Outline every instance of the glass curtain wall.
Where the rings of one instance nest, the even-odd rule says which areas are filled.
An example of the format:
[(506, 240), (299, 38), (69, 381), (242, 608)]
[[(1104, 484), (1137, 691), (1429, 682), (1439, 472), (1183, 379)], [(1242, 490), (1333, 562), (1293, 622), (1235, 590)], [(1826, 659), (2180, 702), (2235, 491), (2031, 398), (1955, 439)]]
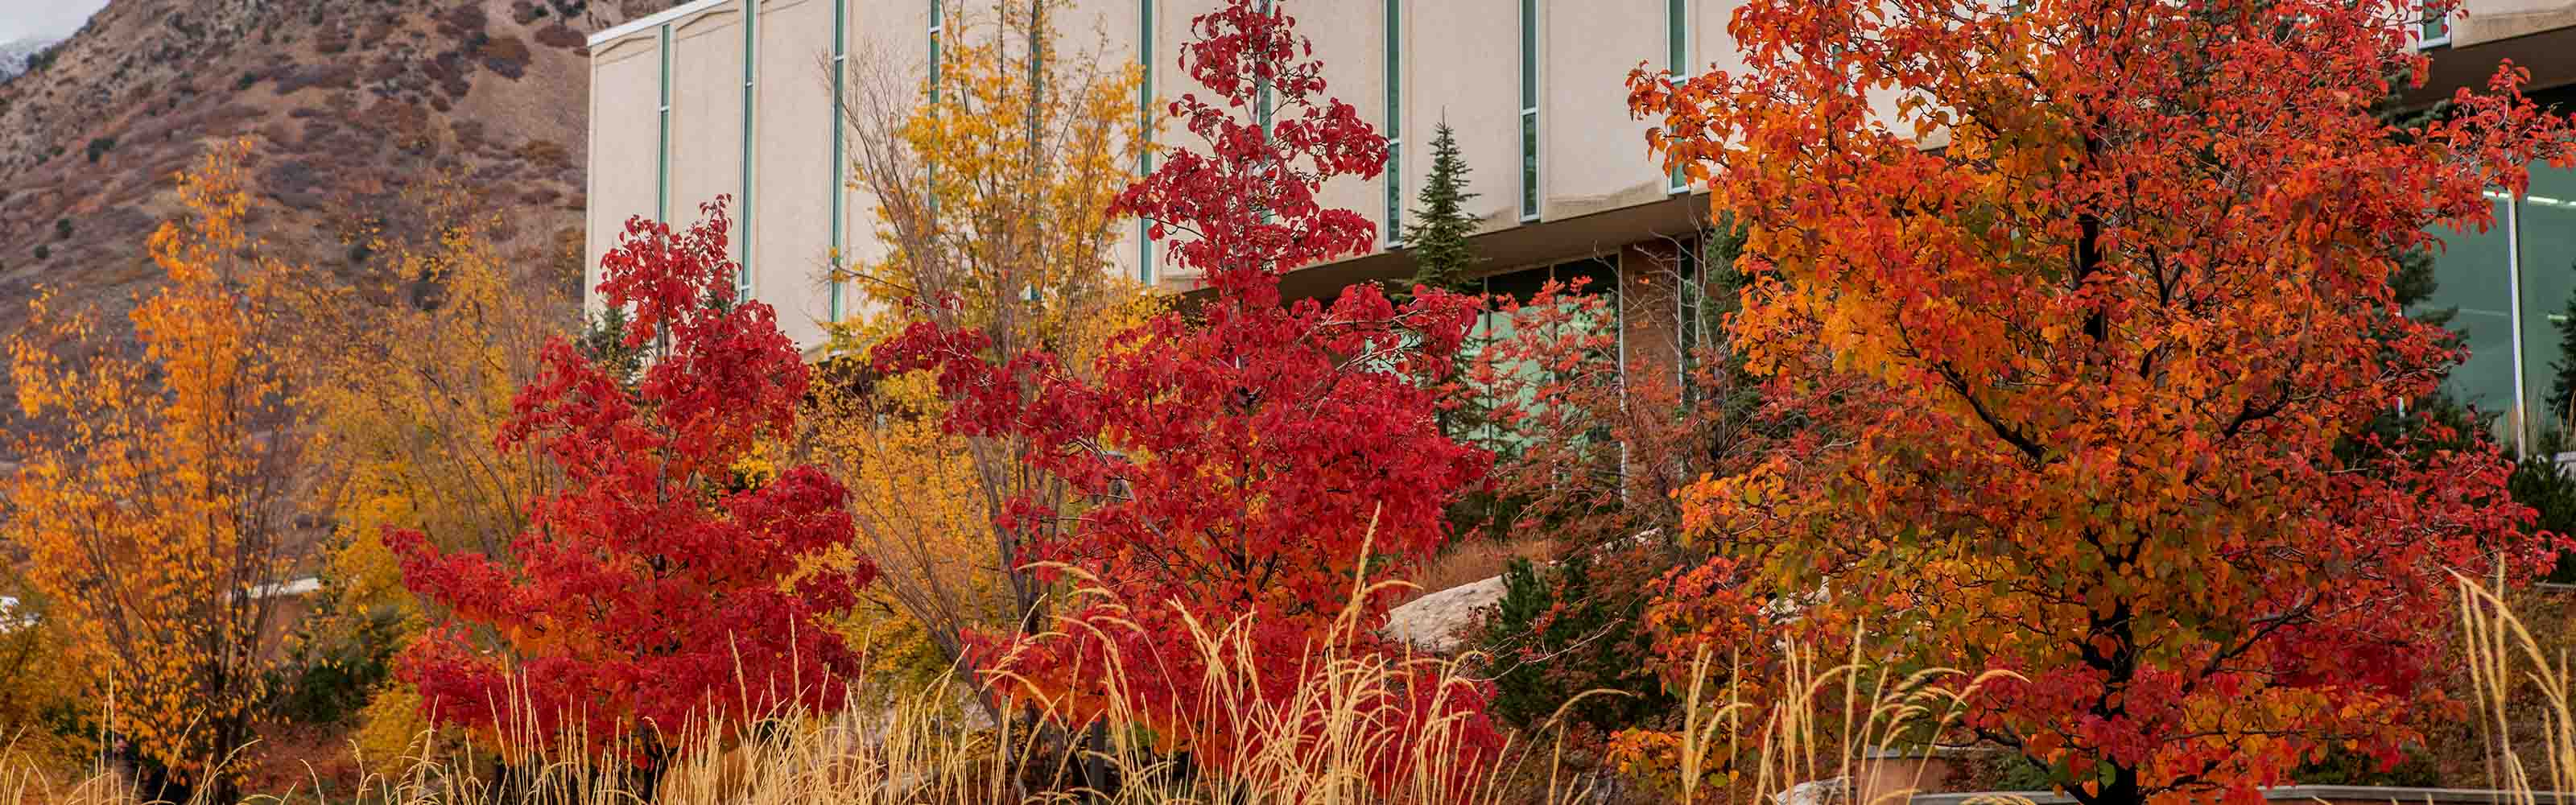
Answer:
[(2559, 334), (2571, 296), (2576, 294), (2576, 171), (2534, 165), (2529, 193), (2519, 202), (2500, 192), (2489, 192), (2497, 223), (2484, 232), (2437, 231), (2444, 244), (2435, 256), (2436, 291), (2418, 310), (2454, 310), (2449, 326), (2461, 335), (2469, 354), (2447, 379), (2446, 390), (2487, 417), (2497, 437), (2509, 450), (2526, 453), (2552, 448), (2553, 435), (2570, 431), (2570, 411), (2554, 410), (2549, 401), (2558, 363), (2564, 362)]

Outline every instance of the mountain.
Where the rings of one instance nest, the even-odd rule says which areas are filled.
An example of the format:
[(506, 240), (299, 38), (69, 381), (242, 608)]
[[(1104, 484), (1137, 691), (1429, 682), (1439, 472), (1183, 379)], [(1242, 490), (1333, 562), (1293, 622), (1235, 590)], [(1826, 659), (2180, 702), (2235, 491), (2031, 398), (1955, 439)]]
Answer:
[[(533, 282), (576, 283), (584, 187), (589, 32), (671, 5), (667, 0), (112, 0), (77, 33), (52, 47), (42, 64), (0, 86), (0, 339), (22, 332), (37, 287), (51, 287), (69, 303), (94, 305), (115, 325), (160, 275), (144, 256), (145, 236), (176, 208), (172, 174), (194, 163), (211, 143), (248, 138), (250, 189), (278, 211), (253, 222), (273, 251), (351, 280), (373, 269), (360, 233), (399, 235), (419, 222), (408, 189), (442, 176), (480, 194), (493, 213), (503, 213), (502, 246)], [(13, 393), (0, 375), (0, 400)]]
[(9, 79), (25, 71), (30, 61), (47, 47), (60, 40), (45, 38), (27, 38), (0, 44), (0, 82), (5, 82)]

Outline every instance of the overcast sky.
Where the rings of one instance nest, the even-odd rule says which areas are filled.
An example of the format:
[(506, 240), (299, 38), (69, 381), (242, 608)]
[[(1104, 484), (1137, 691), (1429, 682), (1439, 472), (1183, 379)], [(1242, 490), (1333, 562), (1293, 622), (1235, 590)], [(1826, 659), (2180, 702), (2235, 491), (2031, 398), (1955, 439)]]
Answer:
[(58, 38), (72, 34), (95, 12), (106, 4), (107, 0), (0, 0), (0, 42), (8, 42), (31, 37)]

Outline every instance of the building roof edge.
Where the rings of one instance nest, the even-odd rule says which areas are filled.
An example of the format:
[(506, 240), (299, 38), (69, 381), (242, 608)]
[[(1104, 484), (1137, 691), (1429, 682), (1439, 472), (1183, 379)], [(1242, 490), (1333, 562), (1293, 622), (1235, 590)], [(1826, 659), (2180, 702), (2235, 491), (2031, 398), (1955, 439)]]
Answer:
[(593, 33), (585, 40), (588, 46), (595, 48), (606, 42), (713, 8), (744, 0), (694, 0), (675, 7)]

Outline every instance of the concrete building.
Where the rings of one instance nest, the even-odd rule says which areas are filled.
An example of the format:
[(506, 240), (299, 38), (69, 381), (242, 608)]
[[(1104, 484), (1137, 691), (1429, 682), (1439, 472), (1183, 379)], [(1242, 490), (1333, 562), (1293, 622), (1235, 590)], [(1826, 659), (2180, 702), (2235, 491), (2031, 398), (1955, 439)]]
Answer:
[[(1693, 234), (1699, 211), (1645, 155), (1642, 124), (1627, 115), (1622, 80), (1640, 59), (1679, 67), (1734, 60), (1721, 28), (1735, 3), (1706, 0), (1619, 0), (1609, 5), (1522, 1), (1320, 0), (1291, 7), (1325, 63), (1333, 94), (1356, 106), (1391, 139), (1395, 152), (1386, 177), (1330, 185), (1326, 202), (1372, 213), (1385, 233), (1398, 234), (1429, 161), (1429, 131), (1444, 119), (1455, 128), (1486, 230), (1480, 245), (1492, 266), (1594, 273), (1606, 280), (1641, 249), (1666, 251)], [(700, 202), (733, 195), (749, 294), (779, 308), (791, 335), (810, 345), (840, 309), (826, 272), (829, 254), (867, 258), (871, 200), (837, 181), (850, 136), (834, 113), (832, 73), (819, 67), (865, 54), (924, 69), (940, 31), (939, 0), (699, 0), (594, 35), (587, 263), (594, 267), (631, 215), (690, 220)], [(1184, 90), (1172, 75), (1191, 17), (1215, 6), (1210, 0), (1077, 0), (1055, 25), (1072, 38), (1092, 34), (1148, 66), (1139, 115)], [(1320, 293), (1358, 279), (1411, 272), (1394, 243), (1375, 253), (1299, 271), (1291, 292)], [(1116, 251), (1120, 270), (1169, 288), (1186, 289), (1194, 279), (1164, 266), (1137, 230)]]
[[(1677, 349), (1691, 340), (1692, 302), (1653, 277), (1694, 272), (1687, 257), (1705, 207), (1649, 162), (1642, 139), (1646, 124), (1627, 115), (1622, 80), (1639, 63), (1685, 71), (1742, 64), (1723, 28), (1740, 0), (1302, 0), (1289, 7), (1325, 64), (1332, 94), (1355, 105), (1394, 145), (1386, 177), (1328, 186), (1327, 203), (1371, 213), (1389, 236), (1399, 231), (1429, 162), (1429, 131), (1444, 119), (1455, 128), (1484, 227), (1477, 239), (1496, 291), (1526, 291), (1548, 276), (1587, 275), (1621, 291), (1623, 351)], [(777, 307), (791, 336), (811, 346), (825, 321), (852, 313), (827, 278), (830, 255), (869, 258), (872, 201), (841, 182), (851, 135), (835, 113), (847, 62), (859, 54), (925, 71), (945, 17), (941, 0), (698, 0), (594, 35), (586, 262), (594, 269), (630, 215), (685, 221), (716, 195), (733, 195), (747, 293)], [(2554, 416), (2538, 414), (2558, 352), (2553, 319), (2576, 289), (2576, 172), (2539, 167), (2528, 199), (2499, 203), (2499, 227), (2484, 233), (2447, 233), (2434, 307), (2455, 308), (2474, 355), (2452, 381), (2463, 398), (2494, 414), (2509, 443), (2530, 442)], [(2423, 24), (2420, 38), (2435, 57), (2430, 82), (2409, 98), (2420, 105), (2483, 82), (2503, 58), (2534, 70), (2533, 92), (2547, 102), (2576, 95), (2576, 0), (2467, 0), (2466, 14)], [(1140, 116), (1187, 88), (1172, 70), (1192, 18), (1215, 0), (1074, 0), (1056, 27), (1071, 37), (1097, 36), (1116, 58), (1134, 58), (1147, 67)], [(1386, 243), (1373, 253), (1297, 270), (1287, 281), (1290, 293), (1321, 294), (1355, 281), (1411, 273), (1399, 244)], [(1194, 278), (1162, 266), (1136, 227), (1117, 250), (1120, 270), (1169, 288), (1188, 289)]]

